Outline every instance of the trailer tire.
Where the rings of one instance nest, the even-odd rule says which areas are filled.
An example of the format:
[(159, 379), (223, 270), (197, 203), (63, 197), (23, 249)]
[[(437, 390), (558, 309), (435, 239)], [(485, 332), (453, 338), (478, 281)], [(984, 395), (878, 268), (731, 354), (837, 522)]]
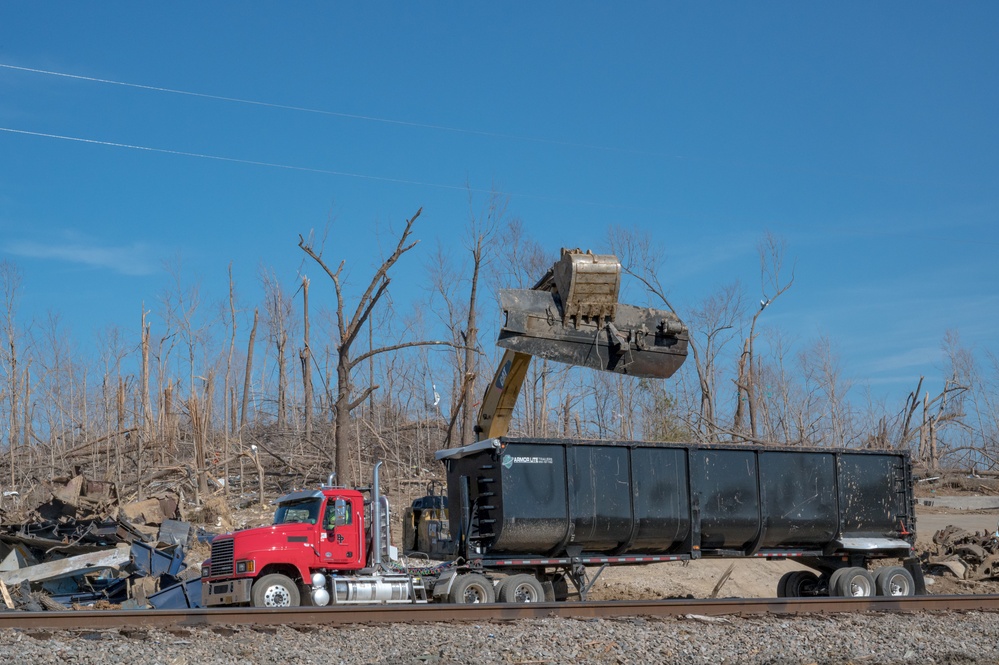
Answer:
[(787, 573), (782, 577), (778, 586), (778, 597), (784, 597), (793, 598), (814, 596), (817, 595), (816, 590), (819, 583), (819, 578), (815, 573), (805, 570), (800, 570)]
[(791, 571), (783, 574), (779, 580), (777, 587), (777, 597), (782, 598), (787, 597), (786, 588), (788, 579), (797, 571)]
[(828, 579), (827, 592), (828, 596), (833, 597), (839, 595), (838, 588), (838, 581), (843, 572), (847, 570), (847, 568), (839, 568), (832, 571), (829, 575)]
[(544, 588), (534, 576), (527, 574), (517, 574), (506, 579), (499, 589), (498, 600), (504, 603), (536, 603), (545, 601)]
[(910, 572), (902, 567), (883, 567), (876, 572), (875, 579), (875, 586), (877, 595), (890, 597), (911, 596), (915, 594), (915, 582)]
[(839, 575), (832, 582), (834, 586), (832, 591), (836, 596), (855, 597), (869, 597), (875, 595), (875, 581), (870, 572), (863, 568), (856, 567), (842, 569)]
[(463, 604), (491, 603), (495, 602), (495, 593), (492, 583), (482, 575), (475, 573), (459, 575), (452, 585), (449, 597), (450, 603)]
[(251, 592), (252, 606), (257, 607), (296, 607), (300, 605), (301, 596), (297, 585), (287, 576), (280, 574), (269, 574), (260, 578), (253, 584)]

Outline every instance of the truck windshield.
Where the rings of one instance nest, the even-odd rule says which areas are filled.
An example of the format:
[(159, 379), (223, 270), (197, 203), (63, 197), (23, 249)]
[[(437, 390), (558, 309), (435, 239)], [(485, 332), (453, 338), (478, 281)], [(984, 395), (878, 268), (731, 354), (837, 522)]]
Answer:
[(306, 523), (315, 524), (319, 516), (322, 500), (318, 498), (311, 498), (302, 500), (280, 504), (276, 510), (274, 518), (274, 524), (298, 523)]

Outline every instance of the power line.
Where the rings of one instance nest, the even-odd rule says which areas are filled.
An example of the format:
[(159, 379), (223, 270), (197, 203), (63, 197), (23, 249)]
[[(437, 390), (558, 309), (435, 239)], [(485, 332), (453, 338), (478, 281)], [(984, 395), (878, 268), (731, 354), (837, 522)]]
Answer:
[(232, 97), (100, 78), (0, 63), (0, 68), (131, 88), (178, 95), (306, 113), (403, 126), (471, 135), (602, 151), (667, 158), (683, 159), (682, 156), (632, 149), (574, 142), (528, 136), (426, 123), (359, 114), (355, 114), (291, 105)]
[(80, 143), (202, 159), (328, 175), (362, 179), (372, 181), (427, 187), (440, 189), (487, 194), (495, 194), (512, 198), (526, 198), (550, 202), (619, 209), (646, 210), (641, 208), (570, 199), (562, 199), (540, 195), (492, 190), (471, 187), (364, 174), (351, 172), (245, 159), (170, 149), (145, 146), (26, 130), (6, 127), (0, 127), (0, 131), (13, 134), (62, 140)]
[[(740, 168), (751, 169), (766, 168), (780, 172), (798, 174), (814, 177), (824, 177), (832, 175), (861, 181), (903, 183), (943, 186), (938, 180), (924, 180), (908, 178), (876, 177), (859, 173), (832, 173), (826, 170), (798, 166), (794, 167), (780, 166), (763, 162), (717, 159), (553, 139), (403, 120), (370, 115), (356, 114), (212, 94), (94, 77), (0, 63), (0, 69), (4, 69), (164, 93), (248, 105), (415, 128), (557, 146), (692, 162), (726, 164)], [(945, 186), (966, 189), (970, 186), (951, 183)], [(610, 206), (618, 208), (629, 208), (626, 206)]]

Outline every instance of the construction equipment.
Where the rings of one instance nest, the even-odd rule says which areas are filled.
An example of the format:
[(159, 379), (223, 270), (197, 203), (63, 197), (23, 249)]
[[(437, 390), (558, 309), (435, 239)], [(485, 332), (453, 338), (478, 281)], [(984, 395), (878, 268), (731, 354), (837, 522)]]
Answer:
[(508, 289), (500, 291), (499, 296), (503, 317), (497, 344), (506, 350), (492, 381), (487, 388), (480, 408), (476, 430), (478, 441), (505, 435), (524, 379), (532, 357), (642, 378), (669, 378), (679, 369), (686, 357), (689, 337), (687, 328), (673, 312), (618, 303), (622, 266), (614, 255), (597, 255), (577, 249), (563, 249), (560, 258), (532, 289)]

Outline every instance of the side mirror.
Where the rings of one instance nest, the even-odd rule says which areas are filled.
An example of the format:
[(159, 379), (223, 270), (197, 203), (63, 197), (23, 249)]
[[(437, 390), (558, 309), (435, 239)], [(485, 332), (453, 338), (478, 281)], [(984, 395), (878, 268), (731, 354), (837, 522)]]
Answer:
[(337, 498), (334, 503), (334, 528), (347, 524), (348, 522), (347, 502), (341, 498)]

